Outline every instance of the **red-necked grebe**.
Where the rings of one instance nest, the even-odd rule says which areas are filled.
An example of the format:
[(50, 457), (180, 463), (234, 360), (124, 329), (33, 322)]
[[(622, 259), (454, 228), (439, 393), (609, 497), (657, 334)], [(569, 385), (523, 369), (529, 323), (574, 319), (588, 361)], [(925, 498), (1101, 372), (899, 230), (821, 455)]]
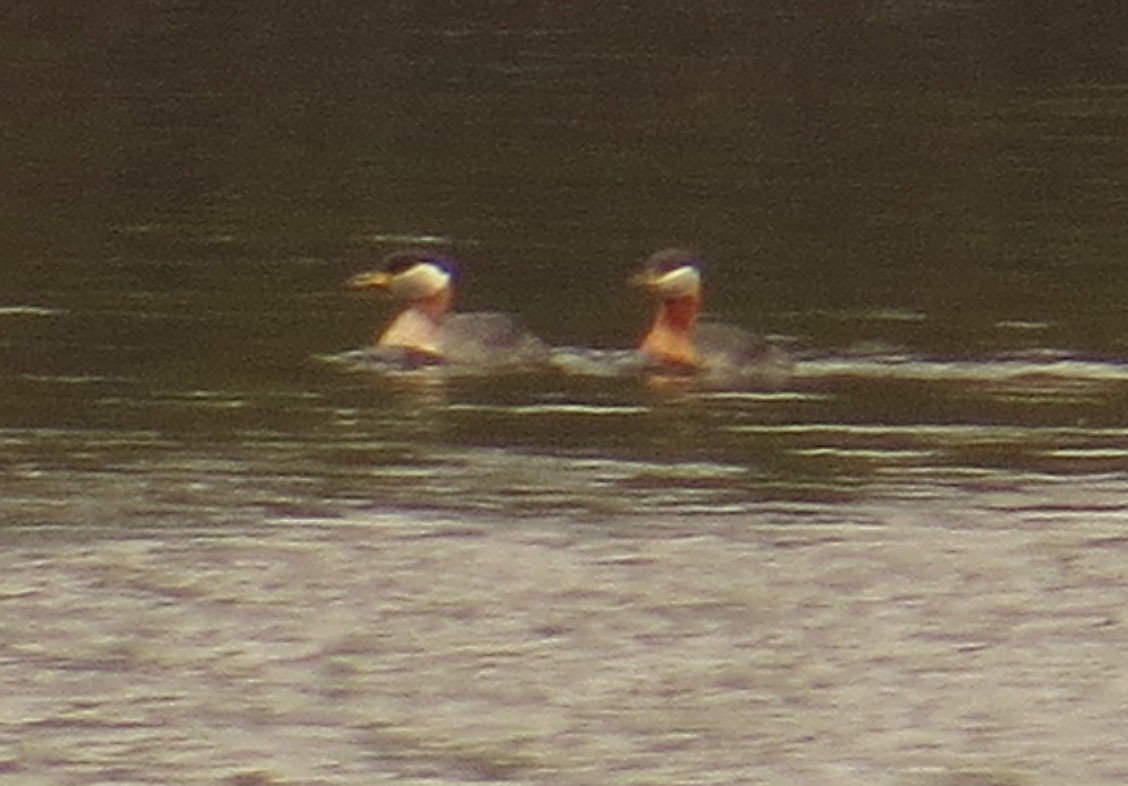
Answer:
[(630, 278), (629, 283), (646, 289), (656, 297), (657, 305), (653, 318), (639, 345), (639, 350), (654, 370), (679, 374), (696, 373), (723, 379), (754, 379), (764, 382), (779, 383), (786, 377), (790, 364), (784, 353), (758, 336), (735, 326), (711, 323), (697, 324), (702, 300), (702, 273), (700, 260), (690, 252), (678, 249), (667, 249), (656, 253), (647, 259), (642, 271)]
[(503, 313), (450, 313), (457, 266), (452, 260), (425, 250), (412, 249), (392, 253), (386, 257), (380, 270), (355, 275), (347, 282), (352, 289), (384, 289), (404, 305), (390, 323), (376, 335), (375, 346), (399, 352), (411, 365), (432, 364), (453, 364), (470, 367), (485, 367), (533, 365), (543, 362), (548, 355), (545, 345)]

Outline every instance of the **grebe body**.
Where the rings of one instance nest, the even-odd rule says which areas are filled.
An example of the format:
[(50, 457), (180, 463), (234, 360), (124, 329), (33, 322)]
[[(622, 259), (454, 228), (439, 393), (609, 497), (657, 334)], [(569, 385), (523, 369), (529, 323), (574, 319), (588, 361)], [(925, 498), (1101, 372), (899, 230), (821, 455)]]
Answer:
[(782, 351), (758, 335), (732, 325), (698, 322), (702, 299), (702, 273), (700, 260), (692, 253), (678, 249), (669, 249), (653, 254), (645, 263), (642, 271), (630, 278), (629, 283), (647, 290), (654, 296), (656, 304), (653, 316), (639, 344), (639, 349), (649, 370), (656, 373), (701, 376), (717, 381), (777, 384), (785, 380), (790, 368), (790, 361)]
[(454, 296), (455, 264), (447, 258), (422, 250), (404, 250), (387, 256), (380, 270), (355, 275), (348, 281), (350, 288), (386, 290), (402, 305), (394, 317), (375, 337), (373, 357), (383, 362), (413, 368), (427, 365), (450, 366), (466, 370), (485, 370), (503, 367), (534, 366), (545, 362), (549, 351), (543, 343), (505, 314), (489, 312), (460, 314), (450, 312)]

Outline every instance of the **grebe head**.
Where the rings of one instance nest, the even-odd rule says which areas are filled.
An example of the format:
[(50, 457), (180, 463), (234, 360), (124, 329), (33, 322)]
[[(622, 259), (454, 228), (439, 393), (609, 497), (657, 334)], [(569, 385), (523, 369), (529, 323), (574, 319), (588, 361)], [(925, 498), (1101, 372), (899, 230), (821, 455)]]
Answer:
[(404, 303), (400, 312), (376, 338), (376, 345), (398, 347), (420, 356), (441, 359), (441, 323), (451, 304), (453, 293), (454, 265), (450, 260), (424, 250), (410, 249), (387, 255), (381, 270), (354, 275), (348, 282), (350, 287), (361, 289), (373, 288), (386, 290)]
[(646, 260), (643, 270), (629, 279), (630, 284), (647, 289), (663, 300), (674, 300), (684, 298), (699, 298), (701, 289), (701, 260), (691, 252), (679, 249), (667, 249), (655, 253)]
[(381, 270), (354, 275), (348, 283), (351, 288), (362, 289), (371, 288), (387, 290), (398, 299), (410, 301), (426, 299), (452, 287), (455, 274), (455, 265), (451, 260), (424, 250), (411, 249), (392, 253), (384, 258)]

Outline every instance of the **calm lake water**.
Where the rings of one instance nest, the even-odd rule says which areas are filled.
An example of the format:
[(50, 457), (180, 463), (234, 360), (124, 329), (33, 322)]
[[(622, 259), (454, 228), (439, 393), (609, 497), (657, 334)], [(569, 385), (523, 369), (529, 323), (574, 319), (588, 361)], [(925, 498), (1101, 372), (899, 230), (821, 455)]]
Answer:
[[(969, 2), (704, 4), (511, 4), (468, 11), (453, 3), (345, 3), (331, 9), (286, 3), (208, 7), (174, 0), (46, 9), (21, 0), (0, 14), (0, 166), (0, 695), (0, 783), (83, 784), (886, 784), (890, 786), (1023, 786), (1128, 783), (1128, 675), (1128, 313), (1125, 23), (1088, 2), (1057, 13)], [(770, 334), (796, 358), (794, 378), (778, 388), (748, 391), (544, 372), (488, 377), (349, 373), (322, 358), (365, 345), (390, 304), (344, 290), (344, 280), (406, 243), (439, 246), (466, 262), (459, 309), (510, 311), (552, 345), (625, 348), (638, 338), (648, 305), (623, 282), (650, 252), (675, 243), (702, 250), (710, 314)]]

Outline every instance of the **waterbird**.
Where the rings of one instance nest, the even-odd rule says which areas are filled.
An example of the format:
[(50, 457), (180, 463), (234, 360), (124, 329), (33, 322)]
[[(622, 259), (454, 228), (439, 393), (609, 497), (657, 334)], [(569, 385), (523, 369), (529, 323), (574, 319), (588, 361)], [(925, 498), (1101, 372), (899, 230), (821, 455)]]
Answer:
[(695, 253), (681, 249), (671, 248), (656, 252), (645, 261), (642, 270), (629, 278), (628, 283), (646, 290), (655, 297), (656, 307), (650, 323), (639, 344), (639, 349), (651, 370), (676, 375), (699, 374), (726, 381), (754, 381), (778, 384), (786, 378), (791, 364), (784, 352), (756, 334), (735, 326), (718, 323), (697, 323), (702, 301), (702, 262)]
[(458, 266), (451, 258), (423, 249), (404, 249), (390, 254), (383, 259), (380, 269), (354, 275), (347, 282), (352, 289), (374, 289), (388, 291), (403, 307), (375, 337), (375, 349), (382, 351), (381, 360), (408, 366), (453, 364), (466, 367), (487, 367), (533, 365), (543, 362), (547, 356), (547, 347), (510, 317), (497, 312), (457, 313), (451, 311)]

